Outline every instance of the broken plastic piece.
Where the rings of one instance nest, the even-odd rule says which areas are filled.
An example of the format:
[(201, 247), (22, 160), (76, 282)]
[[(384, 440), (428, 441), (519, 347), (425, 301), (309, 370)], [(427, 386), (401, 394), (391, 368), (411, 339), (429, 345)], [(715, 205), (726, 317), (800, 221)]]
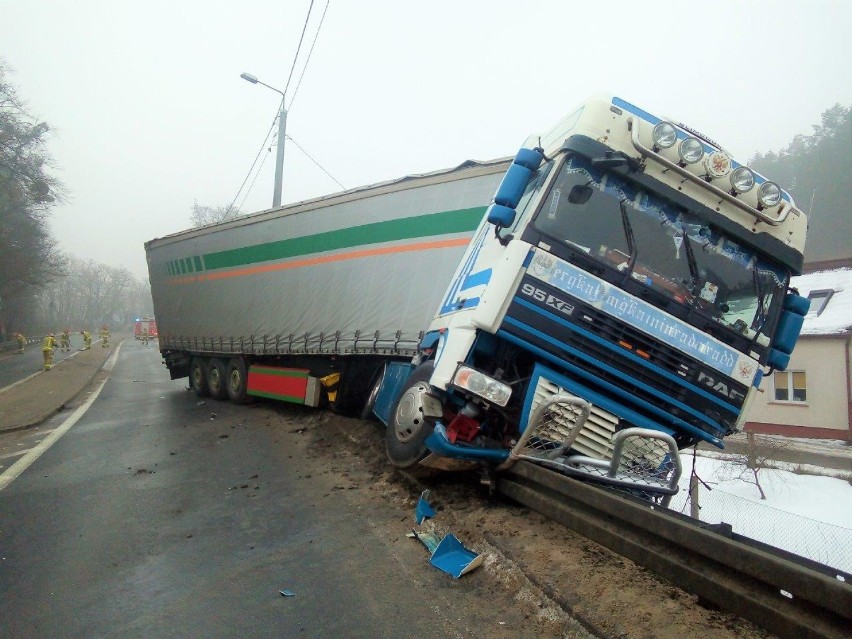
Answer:
[(470, 572), (480, 566), (484, 557), (469, 550), (452, 534), (448, 534), (440, 543), (433, 553), (429, 563), (457, 579), (461, 576)]
[(430, 490), (424, 490), (421, 495), (416, 506), (415, 517), (416, 523), (420, 526), (424, 519), (433, 517), (436, 515), (435, 511), (427, 501), (430, 494)]
[(295, 596), (295, 592), (291, 590), (287, 589), (282, 589), (278, 591), (280, 592), (280, 594), (285, 597), (291, 597)]
[(408, 536), (416, 539), (422, 543), (430, 553), (434, 553), (440, 542), (436, 535), (432, 532), (428, 531), (417, 531), (412, 528), (412, 532), (407, 535)]

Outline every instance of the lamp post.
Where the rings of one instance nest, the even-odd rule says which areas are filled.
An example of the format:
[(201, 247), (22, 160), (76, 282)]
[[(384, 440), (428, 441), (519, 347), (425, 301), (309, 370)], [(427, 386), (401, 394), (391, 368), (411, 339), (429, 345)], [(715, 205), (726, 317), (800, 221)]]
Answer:
[(279, 117), (279, 123), (274, 187), (273, 202), (273, 207), (279, 207), (281, 203), (283, 175), (284, 144), (285, 140), (286, 122), (287, 112), (285, 108), (285, 94), (281, 91), (271, 86), (260, 81), (254, 76), (248, 73), (241, 73), (240, 77), (245, 80), (254, 84), (260, 84), (282, 95)]

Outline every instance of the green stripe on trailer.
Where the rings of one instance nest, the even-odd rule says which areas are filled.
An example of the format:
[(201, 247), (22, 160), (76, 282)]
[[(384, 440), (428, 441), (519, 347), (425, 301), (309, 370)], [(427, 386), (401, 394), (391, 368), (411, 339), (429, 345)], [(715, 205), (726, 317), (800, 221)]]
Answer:
[(271, 375), (289, 377), (294, 377), (307, 378), (310, 372), (306, 370), (290, 369), (271, 367), (266, 367), (258, 365), (251, 365), (250, 371), (267, 375)]
[(486, 207), (469, 208), (369, 224), (297, 238), (283, 240), (211, 253), (203, 255), (204, 270), (208, 271), (309, 255), (317, 253), (381, 243), (467, 232), (472, 232), (482, 220)]

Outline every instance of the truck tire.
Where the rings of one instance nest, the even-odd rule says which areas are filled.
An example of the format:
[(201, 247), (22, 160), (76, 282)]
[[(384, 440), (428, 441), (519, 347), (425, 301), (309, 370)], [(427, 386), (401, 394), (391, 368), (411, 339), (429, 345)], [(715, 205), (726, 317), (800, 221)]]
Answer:
[(373, 411), (384, 377), (386, 370), (386, 364), (383, 364), (374, 374), (371, 383), (371, 389), (363, 407), (362, 408), (360, 414), (360, 419), (365, 420), (374, 419)]
[(210, 359), (207, 371), (207, 379), (210, 395), (213, 399), (220, 400), (227, 399), (228, 395), (227, 393), (226, 382), (227, 373), (225, 364), (217, 358)]
[(247, 388), (247, 369), (245, 361), (242, 357), (235, 357), (228, 362), (226, 372), (226, 391), (229, 398), (233, 403), (243, 404), (248, 401)]
[(207, 383), (207, 365), (203, 358), (197, 357), (193, 357), (190, 364), (189, 377), (190, 387), (198, 397), (206, 397), (210, 395)]
[(422, 364), (411, 374), (393, 406), (386, 432), (386, 452), (390, 463), (400, 469), (409, 470), (416, 468), (418, 464), (428, 453), (424, 440), (432, 433), (435, 425), (435, 419), (424, 416), (419, 398), (420, 393), (429, 389), (429, 381), (434, 371), (434, 366), (431, 361)]

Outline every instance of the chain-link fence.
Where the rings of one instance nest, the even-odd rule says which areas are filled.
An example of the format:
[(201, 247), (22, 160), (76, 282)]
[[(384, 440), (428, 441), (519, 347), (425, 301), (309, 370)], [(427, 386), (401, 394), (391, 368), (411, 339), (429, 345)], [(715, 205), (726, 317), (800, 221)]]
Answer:
[[(848, 573), (852, 573), (852, 530), (790, 513), (725, 492), (717, 488), (709, 490), (700, 485), (698, 499), (700, 520), (709, 523), (729, 523), (736, 533), (791, 552)], [(688, 490), (681, 490), (671, 501), (669, 509), (690, 515), (691, 504)], [(837, 504), (837, 508), (846, 508), (849, 504)]]

